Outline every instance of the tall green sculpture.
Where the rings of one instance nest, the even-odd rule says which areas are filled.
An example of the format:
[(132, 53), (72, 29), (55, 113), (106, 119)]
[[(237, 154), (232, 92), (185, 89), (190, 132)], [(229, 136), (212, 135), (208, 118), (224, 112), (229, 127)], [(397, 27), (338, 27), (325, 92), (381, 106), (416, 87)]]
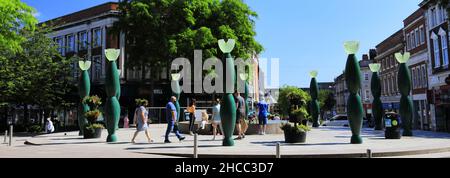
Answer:
[(318, 74), (318, 72), (316, 71), (312, 71), (310, 72), (311, 80), (310, 86), (311, 102), (311, 106), (310, 106), (312, 114), (311, 112), (311, 114), (313, 121), (313, 127), (317, 127), (316, 128), (320, 126), (319, 118), (320, 108), (318, 100), (318, 92), (319, 94), (318, 84), (316, 78)]
[(383, 114), (384, 116), (382, 105), (381, 98), (380, 100), (381, 94), (381, 85), (378, 73), (381, 67), (381, 64), (369, 64), (369, 67), (372, 72), (371, 85), (371, 91), (373, 96), (372, 111), (375, 122), (375, 130), (383, 130)]
[[(249, 111), (248, 100), (250, 92), (249, 89), (249, 82), (251, 79), (251, 74), (250, 70), (251, 72), (250, 68), (249, 70), (250, 71), (242, 74), (239, 74), (241, 80), (244, 81), (245, 81), (244, 88), (244, 99), (246, 103), (245, 106), (245, 114), (246, 112), (245, 118), (247, 119)], [(250, 66), (251, 68), (251, 65)]]
[(357, 59), (355, 54), (359, 48), (359, 42), (353, 41), (344, 43), (345, 50), (348, 55), (345, 72), (345, 77), (347, 86), (350, 93), (347, 102), (347, 107), (349, 123), (351, 128), (352, 133), (351, 142), (353, 144), (362, 144), (363, 141), (360, 135), (361, 130), (363, 121), (363, 108), (360, 95), (358, 93), (361, 87), (361, 80), (360, 67)]
[(80, 129), (79, 134), (80, 136), (84, 134), (84, 128), (87, 122), (86, 118), (85, 118), (84, 114), (90, 110), (89, 106), (86, 104), (82, 102), (84, 98), (90, 95), (90, 80), (88, 71), (91, 66), (91, 61), (79, 61), (79, 66), (81, 70), (81, 74), (79, 80), (78, 86), (79, 94), (81, 99), (80, 101), (78, 121), (79, 127)]
[(406, 52), (403, 56), (401, 53), (396, 53), (395, 56), (397, 60), (400, 64), (399, 66), (398, 77), (398, 85), (401, 96), (400, 103), (400, 115), (403, 127), (403, 136), (413, 136), (412, 129), (413, 106), (412, 101), (409, 95), (411, 91), (411, 86), (412, 84), (410, 71), (406, 64), (410, 57), (410, 53)]
[(229, 39), (227, 43), (223, 39), (218, 41), (219, 46), (220, 50), (224, 53), (224, 58), (222, 59), (222, 63), (225, 63), (224, 70), (225, 74), (224, 81), (224, 91), (220, 113), (222, 120), (221, 120), (223, 128), (224, 135), (223, 146), (234, 146), (234, 141), (232, 138), (234, 130), (236, 123), (236, 106), (235, 101), (233, 96), (235, 83), (236, 83), (236, 76), (235, 69), (234, 60), (230, 54), (234, 48), (235, 44), (235, 40)]
[(107, 142), (117, 142), (117, 137), (115, 133), (118, 128), (118, 126), (120, 115), (120, 104), (118, 98), (120, 87), (119, 72), (117, 68), (116, 60), (117, 60), (120, 54), (120, 49), (105, 49), (105, 55), (107, 59), (106, 72), (106, 83), (105, 81), (106, 88), (107, 100), (106, 98), (105, 111), (106, 122), (108, 133)]

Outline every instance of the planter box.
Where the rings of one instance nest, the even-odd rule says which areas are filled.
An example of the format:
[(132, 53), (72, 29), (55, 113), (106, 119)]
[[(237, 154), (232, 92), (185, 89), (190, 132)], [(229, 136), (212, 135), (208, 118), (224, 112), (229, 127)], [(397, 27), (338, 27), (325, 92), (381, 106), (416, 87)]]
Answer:
[(101, 138), (102, 130), (104, 129), (99, 128), (94, 130), (96, 131), (92, 132), (90, 132), (92, 131), (85, 128), (84, 131), (84, 139), (90, 139), (97, 138)]
[(306, 142), (306, 138), (307, 134), (306, 132), (301, 132), (297, 133), (293, 132), (284, 132), (285, 138), (285, 142), (288, 143), (304, 143)]

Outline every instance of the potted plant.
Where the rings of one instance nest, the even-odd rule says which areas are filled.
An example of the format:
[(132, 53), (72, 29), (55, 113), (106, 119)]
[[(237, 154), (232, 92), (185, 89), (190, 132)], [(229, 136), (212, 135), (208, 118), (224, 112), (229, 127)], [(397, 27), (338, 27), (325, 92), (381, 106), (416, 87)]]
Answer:
[(97, 108), (102, 104), (101, 100), (102, 99), (97, 96), (88, 96), (83, 99), (83, 104), (85, 104), (89, 105), (90, 111), (86, 112), (84, 115), (88, 122), (88, 123), (84, 128), (84, 132), (83, 134), (85, 139), (96, 138), (100, 138), (101, 136), (102, 131), (105, 127), (101, 124), (97, 123), (98, 118), (102, 115), (101, 111)]
[(287, 123), (282, 125), (281, 128), (284, 132), (285, 138), (285, 142), (288, 143), (302, 143), (306, 142), (306, 140), (307, 132), (311, 130), (307, 124), (308, 119), (310, 118), (308, 113), (305, 107), (304, 106), (299, 108), (297, 105), (295, 110), (294, 110), (290, 113), (290, 117), (289, 119), (291, 123)]

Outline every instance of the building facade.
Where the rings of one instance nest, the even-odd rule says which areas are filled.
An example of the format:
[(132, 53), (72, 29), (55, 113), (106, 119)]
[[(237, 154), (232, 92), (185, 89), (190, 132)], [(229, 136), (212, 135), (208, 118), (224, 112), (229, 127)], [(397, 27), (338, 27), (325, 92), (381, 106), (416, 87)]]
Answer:
[[(106, 94), (104, 84), (106, 72), (105, 73), (106, 58), (104, 53), (105, 49), (112, 48), (121, 49), (121, 54), (117, 62), (118, 68), (120, 72), (121, 88), (121, 94), (120, 101), (122, 108), (122, 117), (126, 115), (133, 116), (136, 98), (144, 98), (149, 100), (151, 107), (163, 107), (168, 101), (172, 93), (170, 81), (170, 66), (156, 68), (138, 67), (133, 67), (127, 66), (127, 61), (132, 60), (127, 56), (126, 43), (127, 37), (122, 31), (114, 30), (114, 23), (118, 21), (120, 13), (118, 8), (119, 4), (115, 2), (109, 2), (40, 23), (52, 27), (52, 31), (48, 36), (53, 39), (59, 47), (60, 53), (66, 57), (78, 56), (86, 60), (92, 61), (92, 65), (89, 71), (91, 82), (91, 95), (97, 95), (103, 98)], [(259, 58), (256, 54), (251, 58), (253, 68), (249, 69), (254, 71), (253, 74), (261, 74), (254, 76), (250, 87), (251, 93), (250, 98), (253, 100), (258, 100), (260, 91), (264, 86), (259, 77), (265, 75), (259, 66)], [(191, 98), (195, 98), (202, 107), (210, 107), (214, 99), (220, 95), (198, 94), (186, 94), (182, 93), (180, 100), (182, 107), (187, 105)], [(164, 121), (164, 112), (156, 108), (154, 112), (150, 111), (151, 119), (155, 120)], [(80, 74), (77, 60), (72, 65), (73, 76), (76, 80)], [(72, 112), (76, 112), (75, 108)]]
[(424, 12), (425, 20), (426, 32), (428, 47), (428, 61), (427, 70), (429, 75), (428, 78), (428, 100), (430, 104), (430, 114), (432, 119), (431, 128), (436, 131), (450, 132), (450, 83), (449, 54), (449, 50), (448, 46), (449, 40), (449, 22), (446, 10), (435, 0), (424, 0), (419, 5)]
[(428, 74), (427, 70), (428, 62), (428, 44), (426, 38), (426, 25), (425, 12), (423, 9), (419, 9), (412, 14), (403, 21), (404, 25), (404, 29), (403, 30), (406, 43), (406, 47), (405, 50), (411, 54), (411, 57), (407, 64), (410, 69), (411, 73), (412, 83), (412, 98), (414, 106), (413, 128), (416, 129), (427, 130), (431, 130), (431, 124), (430, 109), (427, 97), (428, 85)]
[(371, 81), (372, 73), (369, 67), (369, 64), (373, 62), (369, 59), (369, 55), (365, 54), (364, 54), (361, 61), (359, 61), (361, 76), (361, 87), (360, 94), (363, 106), (365, 116), (367, 118), (371, 117), (372, 111), (372, 103), (373, 97), (371, 91)]
[(344, 73), (335, 78), (334, 83), (335, 94), (336, 106), (335, 105), (336, 110), (336, 114), (347, 114), (347, 99), (349, 95), (350, 94), (346, 84), (345, 78), (345, 74)]
[(399, 30), (376, 46), (377, 55), (374, 62), (381, 64), (380, 77), (382, 92), (381, 100), (382, 100), (384, 110), (393, 111), (398, 113), (400, 108), (399, 102), (401, 97), (399, 91), (397, 83), (398, 63), (395, 58), (395, 53), (404, 53), (404, 41), (403, 30)]

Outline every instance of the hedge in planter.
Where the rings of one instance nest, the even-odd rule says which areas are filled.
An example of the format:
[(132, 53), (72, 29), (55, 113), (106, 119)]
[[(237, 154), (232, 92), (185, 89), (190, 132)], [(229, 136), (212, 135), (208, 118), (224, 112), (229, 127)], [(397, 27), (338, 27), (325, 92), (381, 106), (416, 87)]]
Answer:
[(396, 53), (395, 56), (397, 60), (400, 64), (398, 72), (398, 81), (397, 79), (399, 90), (401, 95), (400, 104), (400, 114), (403, 127), (403, 136), (413, 136), (412, 129), (413, 106), (412, 101), (409, 95), (411, 91), (411, 76), (410, 71), (406, 64), (410, 57), (410, 53), (406, 52), (403, 56), (401, 53)]
[(98, 109), (101, 104), (102, 104), (101, 99), (97, 96), (91, 96), (89, 97), (85, 97), (83, 100), (83, 104), (85, 104), (89, 106), (90, 110), (84, 114), (84, 116), (88, 122), (83, 129), (83, 135), (85, 139), (96, 138), (100, 138), (101, 136), (102, 129), (104, 129), (103, 125), (99, 124), (96, 123), (98, 119), (102, 114), (100, 110)]
[(227, 43), (223, 39), (218, 41), (219, 46), (220, 50), (224, 53), (224, 58), (222, 58), (222, 63), (225, 63), (224, 67), (226, 76), (223, 85), (225, 90), (224, 91), (220, 113), (222, 125), (224, 130), (223, 129), (224, 135), (223, 146), (234, 146), (234, 141), (232, 138), (236, 123), (236, 106), (233, 95), (234, 91), (234, 87), (236, 83), (236, 77), (234, 61), (230, 53), (231, 53), (235, 46), (235, 40), (229, 39)]
[(353, 144), (362, 144), (363, 141), (360, 135), (362, 127), (363, 119), (363, 107), (360, 96), (358, 93), (361, 88), (361, 78), (360, 67), (357, 59), (355, 54), (359, 48), (359, 42), (353, 41), (349, 41), (344, 44), (345, 50), (348, 55), (345, 72), (345, 77), (347, 86), (350, 93), (348, 98), (347, 103), (348, 118), (352, 133), (351, 142)]
[(373, 72), (371, 82), (371, 91), (373, 96), (372, 111), (375, 122), (375, 130), (383, 130), (383, 111), (381, 99), (380, 100), (381, 94), (381, 86), (379, 77), (378, 73), (381, 67), (381, 64), (369, 64), (369, 69)]
[(120, 94), (120, 87), (119, 72), (117, 68), (116, 60), (117, 60), (120, 54), (120, 49), (105, 49), (105, 55), (107, 59), (106, 74), (106, 82), (105, 82), (107, 98), (106, 100), (105, 111), (106, 122), (108, 133), (107, 142), (117, 142), (116, 130), (118, 129), (118, 125), (120, 117), (120, 104), (118, 99)]
[(289, 123), (281, 125), (281, 128), (284, 132), (285, 138), (285, 142), (288, 143), (305, 143), (306, 141), (307, 132), (311, 129), (307, 126), (300, 124), (302, 125), (293, 125)]
[(84, 135), (84, 130), (86, 123), (87, 122), (85, 116), (84, 118), (84, 114), (90, 110), (89, 106), (82, 101), (85, 97), (89, 96), (90, 92), (90, 80), (88, 70), (91, 66), (91, 62), (89, 61), (79, 61), (79, 68), (81, 69), (81, 73), (79, 78), (78, 89), (81, 102), (80, 101), (79, 112), (79, 117), (78, 121), (79, 129), (80, 130), (79, 135)]

